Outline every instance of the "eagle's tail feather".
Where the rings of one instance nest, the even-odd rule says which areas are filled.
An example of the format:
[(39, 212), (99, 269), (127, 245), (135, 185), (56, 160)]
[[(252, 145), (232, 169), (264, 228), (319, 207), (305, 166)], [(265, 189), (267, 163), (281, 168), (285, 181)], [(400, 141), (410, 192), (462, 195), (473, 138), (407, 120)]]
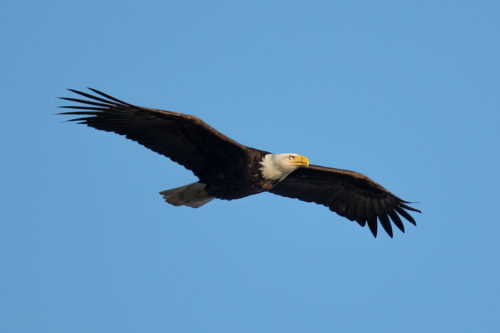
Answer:
[(209, 202), (215, 198), (210, 196), (205, 189), (206, 184), (201, 183), (197, 182), (194, 183), (160, 192), (163, 197), (165, 201), (175, 206), (179, 206), (183, 205), (188, 206), (193, 208), (197, 208)]

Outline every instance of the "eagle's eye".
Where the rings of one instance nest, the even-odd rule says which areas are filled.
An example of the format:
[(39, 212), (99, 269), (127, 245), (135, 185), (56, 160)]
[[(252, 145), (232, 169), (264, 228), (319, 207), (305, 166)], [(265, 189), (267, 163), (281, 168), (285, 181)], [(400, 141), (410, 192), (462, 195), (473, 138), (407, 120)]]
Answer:
[(289, 155), (289, 159), (295, 159), (295, 156), (293, 155)]

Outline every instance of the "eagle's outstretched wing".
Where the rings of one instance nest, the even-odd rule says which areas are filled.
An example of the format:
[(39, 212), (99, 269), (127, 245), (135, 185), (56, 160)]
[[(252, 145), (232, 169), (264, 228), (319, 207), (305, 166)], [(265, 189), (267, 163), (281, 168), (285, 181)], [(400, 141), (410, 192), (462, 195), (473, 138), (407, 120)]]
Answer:
[(410, 222), (415, 225), (415, 220), (406, 210), (421, 212), (407, 205), (409, 202), (402, 200), (372, 180), (362, 174), (346, 170), (311, 165), (307, 168), (300, 168), (291, 173), (287, 178), (277, 184), (270, 192), (279, 195), (294, 198), (308, 202), (314, 202), (326, 206), (331, 210), (363, 226), (367, 223), (372, 233), (376, 238), (377, 230), (377, 218), (387, 233), (392, 237), (393, 235), (390, 219), (404, 233), (404, 226), (399, 216), (400, 215)]
[(65, 100), (78, 103), (80, 105), (60, 106), (64, 108), (77, 110), (60, 114), (84, 116), (70, 120), (101, 130), (115, 132), (139, 143), (150, 149), (167, 157), (193, 171), (195, 175), (202, 179), (207, 170), (224, 166), (235, 160), (245, 160), (249, 148), (238, 143), (219, 132), (198, 118), (194, 116), (163, 110), (140, 107), (124, 102), (99, 91), (89, 88), (95, 95), (75, 90), (69, 90), (87, 99), (60, 97)]

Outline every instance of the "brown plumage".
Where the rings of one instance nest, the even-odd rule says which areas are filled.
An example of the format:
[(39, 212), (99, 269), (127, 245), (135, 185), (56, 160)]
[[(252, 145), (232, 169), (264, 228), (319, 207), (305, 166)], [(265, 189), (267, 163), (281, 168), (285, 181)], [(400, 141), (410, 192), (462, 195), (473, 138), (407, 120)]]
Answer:
[(409, 202), (402, 200), (369, 178), (359, 173), (346, 170), (311, 165), (307, 168), (299, 168), (273, 187), (269, 192), (279, 195), (298, 199), (323, 205), (340, 215), (345, 217), (352, 221), (357, 221), (359, 225), (364, 226), (366, 222), (375, 237), (377, 233), (377, 217), (385, 231), (392, 237), (393, 233), (388, 215), (399, 229), (404, 233), (404, 226), (397, 213), (415, 225), (416, 223), (412, 216), (405, 210), (420, 211), (407, 205)]
[[(199, 178), (200, 182), (161, 192), (167, 202), (176, 205), (198, 207), (208, 202), (214, 198), (231, 200), (266, 191), (279, 195), (316, 203), (326, 206), (331, 210), (363, 226), (367, 223), (373, 235), (377, 235), (377, 218), (388, 235), (393, 236), (391, 221), (404, 233), (404, 226), (399, 215), (415, 225), (415, 220), (406, 210), (420, 212), (364, 175), (352, 171), (309, 165), (307, 158), (294, 154), (274, 154), (242, 145), (219, 132), (194, 116), (162, 110), (136, 106), (122, 101), (96, 90), (89, 88), (95, 95), (75, 90), (71, 91), (88, 99), (70, 98), (61, 98), (80, 104), (61, 107), (77, 110), (61, 113), (82, 116), (71, 120), (101, 130), (114, 132), (135, 141), (148, 148), (173, 160), (189, 169)], [(281, 178), (271, 178), (262, 170), (267, 167), (262, 161), (268, 156), (276, 157), (277, 163), (283, 163), (287, 156), (291, 160), (286, 166), (287, 170)]]

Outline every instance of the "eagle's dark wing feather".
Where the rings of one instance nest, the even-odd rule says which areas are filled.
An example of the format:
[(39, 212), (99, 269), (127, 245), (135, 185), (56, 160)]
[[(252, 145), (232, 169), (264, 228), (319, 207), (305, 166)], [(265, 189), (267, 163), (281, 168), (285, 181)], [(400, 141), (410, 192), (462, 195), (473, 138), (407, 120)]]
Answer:
[(249, 148), (242, 145), (219, 132), (195, 116), (132, 105), (110, 96), (97, 90), (89, 88), (95, 95), (71, 89), (69, 90), (88, 99), (70, 98), (62, 97), (62, 99), (81, 104), (61, 107), (78, 111), (64, 112), (60, 114), (84, 116), (70, 120), (101, 130), (115, 132), (137, 142), (154, 151), (167, 157), (191, 170), (202, 179), (207, 170), (222, 167), (232, 161), (245, 159)]
[(277, 184), (270, 192), (279, 195), (298, 199), (309, 202), (314, 202), (328, 207), (333, 211), (353, 221), (357, 221), (362, 227), (367, 223), (373, 235), (377, 236), (377, 217), (386, 232), (392, 237), (393, 235), (390, 219), (404, 233), (404, 227), (399, 215), (415, 225), (415, 220), (406, 210), (421, 212), (407, 205), (409, 202), (402, 200), (372, 180), (362, 174), (346, 170), (311, 165), (307, 168), (300, 168), (291, 173), (287, 178)]

